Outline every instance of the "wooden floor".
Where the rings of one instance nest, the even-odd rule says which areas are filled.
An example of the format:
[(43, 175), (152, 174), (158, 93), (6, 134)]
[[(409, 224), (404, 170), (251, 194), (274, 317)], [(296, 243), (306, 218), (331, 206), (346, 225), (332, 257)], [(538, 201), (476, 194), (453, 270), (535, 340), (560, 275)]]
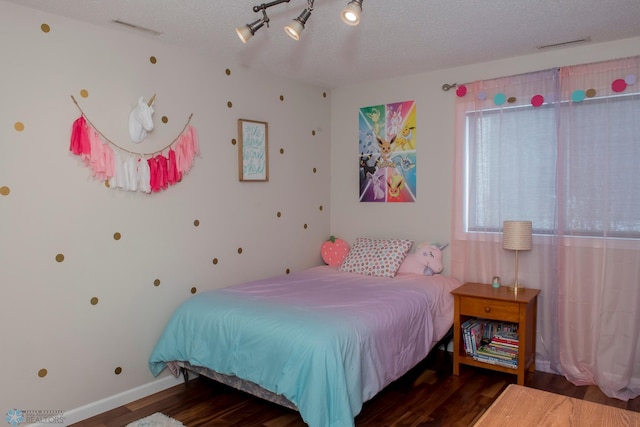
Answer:
[[(450, 354), (438, 350), (406, 375), (389, 386), (366, 404), (356, 419), (356, 426), (389, 427), (466, 426), (472, 425), (510, 383), (515, 383), (516, 376), (472, 367), (462, 366), (460, 376), (452, 376), (452, 360)], [(300, 427), (306, 426), (297, 412), (264, 401), (201, 377), (186, 384), (182, 384), (75, 424), (69, 427), (122, 427), (131, 422), (157, 412), (161, 412), (180, 421), (187, 427), (211, 426), (222, 427)], [(640, 412), (640, 397), (628, 402), (608, 398), (595, 386), (576, 387), (560, 376), (539, 372), (528, 374), (526, 386), (633, 411)]]

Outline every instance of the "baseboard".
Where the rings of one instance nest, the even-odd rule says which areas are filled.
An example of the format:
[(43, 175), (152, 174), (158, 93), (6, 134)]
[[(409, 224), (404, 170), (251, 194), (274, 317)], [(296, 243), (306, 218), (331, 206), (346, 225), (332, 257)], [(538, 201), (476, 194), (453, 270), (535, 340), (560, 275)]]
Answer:
[[(142, 398), (164, 390), (184, 382), (182, 377), (175, 378), (172, 374), (123, 392), (88, 404), (78, 408), (64, 412), (64, 425), (67, 426), (86, 419), (127, 404)], [(51, 427), (51, 424), (31, 424), (32, 427)], [(193, 380), (197, 375), (190, 376)]]

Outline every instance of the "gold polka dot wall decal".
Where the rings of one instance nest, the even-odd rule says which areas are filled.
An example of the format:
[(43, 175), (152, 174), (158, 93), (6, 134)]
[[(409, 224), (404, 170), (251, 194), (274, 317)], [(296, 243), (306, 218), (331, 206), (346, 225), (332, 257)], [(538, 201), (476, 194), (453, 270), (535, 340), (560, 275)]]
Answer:
[(303, 228), (306, 229), (308, 228), (308, 224), (304, 224)]
[(20, 132), (24, 130), (25, 127), (23, 123), (21, 122), (17, 122), (14, 124), (14, 128), (15, 130)]
[(0, 186), (0, 195), (6, 196), (9, 195), (10, 191), (10, 188), (6, 186), (2, 186), (1, 188)]
[(50, 31), (50, 26), (48, 24), (44, 23), (41, 26), (41, 28), (42, 32), (47, 33), (51, 32)]
[(317, 173), (317, 169), (315, 166), (313, 169), (313, 173)]
[(325, 92), (323, 92), (323, 97), (327, 98), (325, 97), (327, 97), (327, 93)]
[(96, 297), (92, 297), (90, 300), (91, 305), (97, 305), (99, 301), (100, 300)]
[(200, 224), (200, 222), (197, 218), (193, 223), (195, 227), (198, 227)]
[(160, 285), (160, 281), (159, 279), (155, 279), (154, 282), (154, 286), (158, 287)]
[(41, 378), (45, 377), (48, 373), (47, 369), (43, 368), (38, 371), (38, 376)]
[(242, 254), (243, 250), (240, 246), (237, 250), (238, 254)]
[(120, 240), (121, 238), (121, 233), (117, 232), (113, 235), (114, 240)]
[(315, 136), (316, 135), (316, 131), (314, 130), (312, 130), (312, 135)]
[(161, 119), (162, 123), (166, 124), (167, 122), (168, 124), (168, 118), (167, 116), (163, 116)]
[(231, 74), (231, 70), (227, 68), (225, 71), (226, 76), (227, 75), (230, 75)]
[(284, 154), (284, 150), (282, 147), (280, 150), (280, 154)]
[(282, 214), (279, 210), (276, 215), (279, 219), (282, 215)]
[(82, 89), (81, 91), (80, 89), (80, 96), (83, 98), (87, 98), (89, 95), (88, 91), (86, 89)]
[(319, 207), (320, 212), (321, 211), (323, 210), (323, 206), (321, 204)]
[(287, 275), (290, 274), (290, 270), (288, 267), (285, 271), (285, 272)]
[(107, 180), (103, 182), (105, 183), (104, 184), (106, 188), (110, 188), (110, 185), (108, 180)]
[(507, 100), (508, 103), (512, 103), (516, 102), (516, 97), (509, 97)]
[(219, 261), (218, 262), (218, 258), (213, 258), (212, 263), (215, 265), (217, 265)]
[(150, 62), (153, 64), (156, 64), (157, 62), (157, 60), (155, 56), (151, 56), (150, 58)]
[(192, 293), (190, 294), (194, 294), (197, 293), (197, 289), (196, 287), (192, 287), (190, 291)]
[(231, 141), (232, 145), (236, 145), (237, 142), (235, 138), (234, 137)]
[(232, 108), (232, 102), (230, 101), (227, 102), (227, 107), (230, 108)]
[(122, 368), (120, 367), (116, 367), (114, 371), (115, 375), (120, 375), (122, 372)]
[(593, 98), (596, 94), (596, 90), (592, 88), (590, 89), (588, 89), (585, 94), (587, 98)]
[(282, 95), (280, 95), (279, 99), (280, 97), (280, 101), (284, 101), (284, 96)]
[(64, 256), (64, 255), (60, 253), (61, 254), (57, 254), (55, 258), (58, 263), (63, 262), (65, 257)]

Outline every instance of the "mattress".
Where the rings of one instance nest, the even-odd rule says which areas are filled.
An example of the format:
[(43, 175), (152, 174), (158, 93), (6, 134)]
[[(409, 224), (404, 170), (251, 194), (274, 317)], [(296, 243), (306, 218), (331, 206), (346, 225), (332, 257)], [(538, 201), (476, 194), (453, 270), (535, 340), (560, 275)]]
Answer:
[(158, 341), (149, 361), (151, 372), (157, 376), (172, 362), (180, 361), (252, 382), (291, 401), (298, 409), (305, 422), (313, 427), (351, 427), (363, 404), (391, 382), (400, 377), (425, 357), (433, 346), (448, 330), (453, 322), (453, 299), (449, 292), (461, 284), (456, 280), (442, 275), (428, 276), (401, 273), (394, 278), (382, 278), (342, 272), (333, 267), (319, 266), (295, 273), (197, 294), (178, 307)]

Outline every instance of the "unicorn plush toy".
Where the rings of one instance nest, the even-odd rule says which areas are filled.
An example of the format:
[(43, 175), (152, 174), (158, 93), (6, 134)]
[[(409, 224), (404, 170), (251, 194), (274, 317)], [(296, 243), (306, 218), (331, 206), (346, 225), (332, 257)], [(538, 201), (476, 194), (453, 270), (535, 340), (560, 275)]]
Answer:
[(134, 143), (141, 143), (147, 135), (147, 132), (153, 131), (154, 125), (152, 115), (154, 112), (153, 106), (152, 106), (155, 99), (155, 94), (146, 104), (141, 96), (138, 101), (138, 105), (132, 110), (129, 116), (129, 132), (131, 139)]
[(400, 267), (397, 273), (411, 273), (429, 276), (443, 272), (442, 251), (449, 244), (442, 244), (438, 243), (434, 244), (430, 243), (421, 243), (414, 252), (407, 254)]

